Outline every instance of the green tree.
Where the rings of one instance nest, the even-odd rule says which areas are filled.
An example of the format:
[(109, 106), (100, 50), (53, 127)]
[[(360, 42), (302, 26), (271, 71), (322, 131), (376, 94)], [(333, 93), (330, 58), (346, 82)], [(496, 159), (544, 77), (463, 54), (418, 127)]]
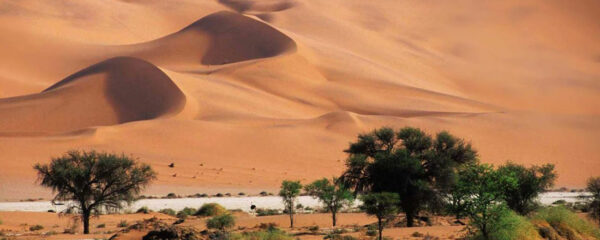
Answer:
[(382, 234), (384, 226), (384, 220), (392, 219), (396, 215), (398, 211), (397, 206), (399, 202), (399, 198), (396, 193), (382, 192), (380, 193), (372, 193), (364, 195), (361, 198), (363, 204), (361, 207), (368, 215), (372, 215), (376, 216), (378, 220), (378, 224), (379, 240), (383, 240)]
[(415, 218), (422, 209), (439, 210), (442, 205), (442, 197), (449, 192), (456, 181), (456, 169), (461, 165), (475, 161), (477, 157), (476, 151), (469, 144), (445, 131), (439, 132), (434, 139), (418, 128), (405, 127), (396, 132), (389, 128), (381, 128), (367, 134), (360, 134), (356, 142), (352, 143), (346, 151), (349, 155), (346, 163), (347, 169), (342, 175), (340, 179), (347, 187), (351, 187), (356, 193), (379, 192), (393, 192), (399, 195), (401, 208), (406, 214), (407, 226), (413, 226)]
[(485, 240), (490, 239), (490, 235), (493, 231), (495, 226), (508, 211), (503, 201), (506, 188), (513, 189), (517, 186), (517, 179), (512, 175), (506, 175), (496, 170), (495, 171), (491, 165), (474, 163), (467, 166), (459, 172), (459, 177), (456, 185), (454, 191), (463, 196), (469, 196), (464, 199), (465, 214), (469, 217), (469, 229), (471, 233), (479, 233)]
[(89, 219), (92, 213), (97, 214), (103, 209), (112, 210), (122, 209), (124, 203), (131, 204), (135, 198), (152, 180), (156, 178), (156, 174), (149, 165), (139, 163), (124, 155), (117, 155), (92, 151), (88, 152), (70, 151), (61, 157), (52, 159), (49, 164), (37, 164), (33, 167), (38, 173), (38, 177), (41, 185), (52, 189), (56, 194), (52, 202), (73, 200), (76, 204), (72, 206), (67, 210), (78, 210), (82, 215), (84, 234), (89, 234)]
[(282, 183), (279, 194), (283, 201), (285, 209), (289, 215), (290, 219), (290, 227), (293, 228), (294, 219), (293, 218), (294, 212), (294, 208), (296, 200), (299, 195), (302, 188), (302, 184), (298, 181), (292, 181), (284, 180)]
[(325, 178), (315, 181), (307, 186), (305, 186), (305, 191), (310, 195), (314, 197), (319, 199), (323, 204), (326, 209), (332, 214), (332, 225), (336, 226), (337, 219), (336, 216), (339, 211), (340, 210), (347, 206), (351, 206), (354, 200), (354, 196), (351, 191), (347, 189), (344, 185), (340, 184), (335, 178), (331, 181)]
[(553, 164), (547, 164), (540, 166), (533, 166), (527, 169), (525, 166), (509, 162), (508, 163), (498, 168), (499, 174), (515, 176), (517, 181), (515, 188), (505, 188), (504, 199), (508, 207), (514, 211), (522, 215), (526, 215), (533, 211), (539, 205), (536, 201), (539, 194), (544, 191), (553, 186), (554, 182), (557, 177)]
[(212, 229), (216, 229), (224, 233), (226, 233), (228, 229), (234, 227), (235, 223), (235, 221), (234, 217), (230, 214), (221, 214), (223, 215), (218, 215), (211, 218), (206, 221), (206, 224), (207, 228)]
[(590, 209), (590, 213), (589, 213), (591, 217), (600, 223), (600, 177), (593, 177), (589, 179), (588, 178), (586, 190), (590, 193), (592, 195), (587, 197), (590, 199), (589, 205)]

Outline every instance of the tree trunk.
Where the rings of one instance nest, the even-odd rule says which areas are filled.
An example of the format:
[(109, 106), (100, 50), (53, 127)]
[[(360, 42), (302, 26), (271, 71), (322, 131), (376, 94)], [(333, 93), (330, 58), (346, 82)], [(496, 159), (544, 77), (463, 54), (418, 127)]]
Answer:
[(293, 218), (293, 214), (292, 209), (287, 210), (289, 211), (290, 221), (290, 228), (293, 228), (293, 222), (294, 224)]
[(82, 213), (83, 218), (83, 222), (84, 234), (89, 234), (89, 221), (91, 213), (90, 210), (85, 209), (84, 211), (83, 209), (83, 215)]
[(333, 227), (337, 226), (336, 225), (337, 220), (336, 217), (336, 212), (333, 212), (332, 210), (332, 219)]
[(414, 213), (410, 211), (407, 211), (406, 214), (407, 227), (413, 227), (414, 225)]
[(379, 236), (379, 240), (382, 240), (383, 225), (382, 220), (381, 218), (378, 218), (378, 226)]

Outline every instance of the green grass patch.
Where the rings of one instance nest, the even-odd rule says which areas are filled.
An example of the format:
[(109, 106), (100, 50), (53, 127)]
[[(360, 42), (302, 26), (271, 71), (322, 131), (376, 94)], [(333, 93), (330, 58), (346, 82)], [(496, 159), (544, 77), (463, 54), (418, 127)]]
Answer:
[(596, 238), (596, 239), (600, 239), (600, 230), (597, 228), (590, 222), (578, 216), (572, 211), (563, 206), (554, 206), (552, 207), (547, 207), (540, 210), (533, 216), (533, 220), (541, 221), (545, 221), (557, 231), (561, 236), (566, 235), (572, 235), (571, 230), (572, 230), (579, 234)]

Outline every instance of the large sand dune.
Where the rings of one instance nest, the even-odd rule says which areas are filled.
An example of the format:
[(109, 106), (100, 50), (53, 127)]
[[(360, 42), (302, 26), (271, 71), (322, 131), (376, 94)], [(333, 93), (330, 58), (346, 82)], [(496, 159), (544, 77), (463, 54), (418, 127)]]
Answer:
[[(597, 1), (508, 1), (489, 2), (466, 0), (448, 2), (380, 0), (374, 1), (352, 0), (304, 1), (297, 0), (133, 1), (109, 0), (102, 1), (22, 0), (0, 2), (0, 134), (0, 200), (48, 196), (48, 192), (35, 186), (32, 165), (74, 148), (129, 153), (153, 165), (159, 172), (158, 182), (150, 189), (149, 194), (212, 192), (259, 191), (277, 188), (282, 179), (299, 179), (306, 181), (339, 174), (344, 167), (342, 150), (360, 133), (382, 126), (402, 127), (408, 125), (421, 127), (433, 132), (446, 129), (473, 142), (483, 162), (502, 163), (508, 160), (529, 164), (553, 163), (557, 165), (560, 186), (580, 187), (587, 177), (600, 173), (600, 120), (600, 44), (600, 6)], [(166, 167), (173, 161), (176, 168)]]
[(7, 134), (14, 134), (23, 133), (28, 134), (72, 131), (90, 127), (118, 124), (133, 121), (148, 120), (175, 113), (180, 110), (185, 102), (185, 97), (175, 84), (157, 67), (145, 61), (133, 58), (122, 57), (107, 60), (84, 69), (58, 82), (40, 93), (0, 100), (0, 132)]

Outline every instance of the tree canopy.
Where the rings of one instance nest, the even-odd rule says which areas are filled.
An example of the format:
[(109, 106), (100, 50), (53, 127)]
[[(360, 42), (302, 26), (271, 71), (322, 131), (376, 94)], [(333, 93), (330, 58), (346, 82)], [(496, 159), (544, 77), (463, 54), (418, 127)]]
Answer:
[(512, 176), (516, 178), (516, 185), (512, 188), (506, 188), (504, 192), (504, 200), (509, 208), (522, 215), (526, 215), (534, 210), (538, 204), (535, 202), (539, 194), (544, 191), (553, 186), (558, 174), (555, 173), (553, 164), (547, 164), (540, 166), (533, 166), (529, 168), (515, 163), (508, 162), (508, 163), (499, 167), (498, 170), (501, 175)]
[(384, 226), (384, 221), (393, 218), (397, 214), (398, 210), (397, 206), (399, 202), (399, 198), (396, 193), (382, 192), (380, 193), (372, 193), (364, 195), (361, 198), (363, 204), (361, 207), (368, 215), (372, 215), (376, 216), (378, 220), (378, 224), (379, 240), (383, 240), (382, 234)]
[(299, 195), (302, 188), (302, 184), (298, 181), (292, 181), (284, 180), (282, 183), (279, 194), (283, 201), (285, 210), (287, 211), (290, 217), (290, 227), (293, 228), (293, 223), (294, 223), (293, 219), (294, 209), (296, 199)]
[(37, 164), (33, 167), (38, 173), (38, 177), (41, 185), (52, 189), (56, 194), (52, 202), (73, 200), (75, 204), (69, 208), (81, 211), (84, 227), (84, 233), (89, 234), (89, 218), (92, 213), (99, 213), (103, 210), (110, 211), (120, 209), (126, 204), (130, 204), (135, 198), (150, 182), (156, 178), (156, 174), (149, 165), (139, 163), (123, 154), (119, 155), (93, 151), (88, 152), (76, 151), (69, 151), (61, 157), (53, 158), (49, 164)]
[(343, 185), (339, 183), (335, 177), (331, 182), (329, 179), (323, 178), (323, 179), (314, 181), (314, 182), (306, 186), (305, 187), (305, 191), (310, 195), (317, 198), (322, 202), (324, 206), (332, 215), (332, 225), (335, 226), (337, 221), (336, 215), (338, 211), (348, 206), (352, 205), (354, 199), (354, 195)]
[(594, 219), (600, 223), (600, 177), (593, 177), (589, 179), (588, 178), (586, 190), (591, 193), (591, 196), (589, 196), (590, 202), (589, 201), (590, 212), (590, 216)]
[(459, 178), (453, 190), (457, 194), (461, 196), (466, 196), (461, 203), (466, 214), (469, 218), (470, 230), (475, 230), (482, 235), (483, 239), (489, 239), (489, 235), (493, 230), (494, 225), (506, 214), (506, 207), (504, 201), (506, 189), (515, 189), (517, 186), (517, 180), (513, 173), (506, 175), (494, 169), (492, 165), (473, 163), (464, 167), (459, 173)]
[(390, 128), (381, 128), (366, 134), (359, 135), (357, 141), (350, 144), (349, 148), (344, 151), (349, 154), (346, 164), (347, 169), (340, 178), (341, 182), (352, 189), (357, 193), (380, 192), (393, 192), (399, 195), (399, 205), (406, 214), (408, 226), (413, 226), (414, 218), (422, 209), (427, 208), (434, 210), (442, 208), (442, 194), (448, 192), (456, 181), (456, 169), (461, 165), (475, 161), (478, 153), (469, 144), (445, 131), (437, 133), (434, 139), (419, 128), (406, 127), (396, 131)]

